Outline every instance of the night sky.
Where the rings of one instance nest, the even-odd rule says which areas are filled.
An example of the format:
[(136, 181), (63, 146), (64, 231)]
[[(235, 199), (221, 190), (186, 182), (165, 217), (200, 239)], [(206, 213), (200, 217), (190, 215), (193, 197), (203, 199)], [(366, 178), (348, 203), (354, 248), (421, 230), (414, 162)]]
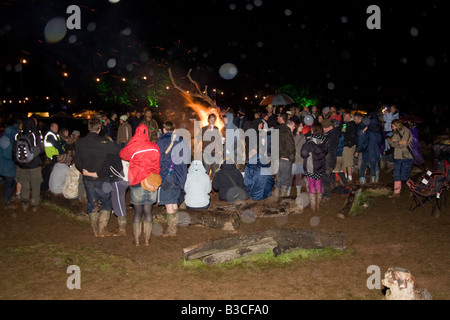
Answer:
[[(271, 1), (267, 0), (183, 1), (141, 1), (122, 0), (114, 4), (107, 0), (85, 1), (1, 1), (0, 9), (0, 100), (19, 99), (22, 94), (37, 102), (46, 95), (55, 101), (63, 97), (72, 99), (73, 105), (82, 108), (91, 99), (97, 77), (136, 79), (141, 86), (143, 75), (148, 82), (157, 81), (159, 74), (167, 74), (168, 67), (172, 69), (178, 81), (192, 68), (192, 77), (202, 85), (225, 91), (219, 102), (237, 107), (245, 104), (244, 98), (271, 94), (284, 85), (306, 86), (319, 95), (323, 105), (336, 104), (342, 107), (358, 104), (396, 103), (403, 108), (431, 108), (434, 104), (448, 105), (448, 46), (450, 35), (448, 20), (450, 14), (444, 1), (403, 2), (399, 1)], [(67, 30), (62, 40), (50, 43), (44, 31), (48, 22), (57, 17), (67, 19), (70, 15), (65, 12), (69, 5), (78, 5), (81, 10), (81, 30)], [(381, 29), (369, 30), (365, 22), (372, 15), (366, 12), (369, 5), (378, 5), (381, 11)], [(232, 63), (237, 69), (237, 74), (231, 79), (224, 79), (218, 71), (224, 63)], [(27, 59), (26, 65), (20, 65), (20, 59)]]

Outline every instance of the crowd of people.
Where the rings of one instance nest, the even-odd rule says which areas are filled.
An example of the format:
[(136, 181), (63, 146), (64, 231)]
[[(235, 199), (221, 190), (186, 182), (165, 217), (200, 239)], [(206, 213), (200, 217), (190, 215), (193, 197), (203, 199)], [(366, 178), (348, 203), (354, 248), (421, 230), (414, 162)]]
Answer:
[[(71, 199), (85, 200), (93, 234), (98, 237), (126, 235), (126, 194), (128, 190), (133, 211), (133, 230), (135, 246), (139, 246), (142, 232), (145, 245), (149, 245), (152, 231), (154, 205), (165, 206), (167, 229), (162, 236), (176, 236), (180, 205), (190, 209), (207, 209), (211, 206), (212, 192), (216, 192), (220, 201), (233, 202), (251, 199), (255, 201), (290, 196), (294, 185), (298, 201), (303, 190), (307, 190), (311, 210), (320, 210), (321, 203), (331, 200), (334, 187), (354, 183), (379, 182), (380, 170), (393, 172), (394, 189), (391, 197), (399, 197), (402, 186), (409, 178), (413, 164), (421, 165), (420, 150), (413, 151), (413, 135), (408, 127), (402, 123), (395, 105), (367, 115), (338, 110), (334, 105), (320, 109), (316, 106), (287, 108), (268, 105), (263, 112), (257, 111), (248, 116), (243, 108), (235, 114), (229, 109), (218, 116), (212, 112), (208, 117), (208, 125), (202, 127), (201, 158), (192, 160), (191, 143), (179, 132), (194, 125), (182, 117), (182, 124), (168, 119), (161, 122), (154, 118), (150, 107), (133, 115), (123, 114), (99, 115), (88, 120), (88, 133), (81, 138), (79, 129), (70, 133), (66, 128), (60, 128), (55, 121), (44, 135), (38, 128), (36, 118), (27, 118), (7, 127), (0, 141), (0, 175), (3, 181), (3, 204), (5, 208), (15, 208), (14, 199), (20, 200), (23, 211), (37, 211), (41, 202), (40, 194), (44, 189)], [(112, 213), (118, 218), (119, 230), (115, 235), (106, 230)], [(25, 152), (17, 146), (21, 136), (26, 136), (31, 146)], [(254, 131), (257, 143), (251, 143), (248, 131)], [(272, 157), (274, 142), (278, 150), (277, 159)], [(217, 121), (223, 121), (225, 129), (219, 130)], [(238, 150), (245, 150), (242, 162)], [(245, 136), (230, 135), (230, 132), (239, 132)]]

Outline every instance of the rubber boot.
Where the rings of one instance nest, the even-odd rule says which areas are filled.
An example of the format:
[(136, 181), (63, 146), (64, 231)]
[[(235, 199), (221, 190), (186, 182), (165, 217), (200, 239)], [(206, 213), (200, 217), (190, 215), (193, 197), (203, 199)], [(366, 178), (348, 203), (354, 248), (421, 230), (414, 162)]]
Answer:
[(376, 176), (371, 176), (371, 183), (376, 183), (377, 181)]
[(142, 230), (142, 222), (137, 222), (139, 223), (133, 223), (133, 229), (135, 241), (134, 242), (136, 247), (140, 246), (140, 242), (139, 240)]
[(280, 189), (275, 187), (272, 193), (271, 197), (275, 199), (278, 199), (280, 195)]
[(163, 235), (163, 237), (171, 237), (176, 236), (177, 232), (177, 227), (178, 221), (177, 212), (173, 213), (167, 213), (166, 216), (167, 224), (168, 226), (166, 231)]
[(395, 181), (394, 184), (394, 193), (390, 196), (388, 197), (391, 198), (400, 198), (400, 194), (402, 185), (401, 186), (401, 181)]
[(286, 186), (282, 186), (280, 190), (280, 197), (287, 197), (287, 188)]
[(99, 214), (96, 212), (92, 212), (94, 213), (90, 213), (89, 216), (90, 223), (93, 231), (94, 236), (97, 237), (98, 237), (99, 233), (98, 222), (99, 218)]
[(112, 235), (113, 234), (106, 230), (110, 218), (111, 212), (111, 211), (104, 210), (100, 210), (99, 215), (98, 227), (99, 229), (99, 237), (107, 237)]
[(145, 222), (144, 222), (143, 226), (144, 232), (144, 234), (145, 246), (149, 246), (150, 242), (150, 235), (151, 237), (153, 223)]
[(296, 186), (297, 193), (296, 196), (296, 204), (299, 200), (300, 201), (301, 188), (301, 184), (300, 186)]
[(316, 211), (316, 196), (315, 192), (313, 195), (313, 193), (309, 193), (310, 201), (310, 208), (314, 211)]
[(317, 193), (316, 196), (316, 210), (319, 211), (321, 202), (322, 202), (322, 193)]
[(375, 183), (378, 183), (379, 181), (379, 172), (377, 172), (375, 178)]
[(118, 219), (119, 230), (117, 234), (113, 235), (116, 236), (126, 236), (126, 230), (127, 220), (126, 216), (119, 216)]
[(366, 182), (366, 178), (364, 177), (360, 177), (359, 181), (360, 179), (360, 184), (365, 184)]

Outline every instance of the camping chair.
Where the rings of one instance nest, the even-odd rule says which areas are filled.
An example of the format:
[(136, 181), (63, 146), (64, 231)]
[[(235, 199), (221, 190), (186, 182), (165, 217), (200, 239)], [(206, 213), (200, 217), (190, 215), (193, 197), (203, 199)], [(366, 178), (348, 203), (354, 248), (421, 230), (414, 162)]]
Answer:
[[(436, 216), (438, 216), (442, 207), (444, 207), (446, 203), (446, 194), (449, 188), (449, 176), (450, 172), (449, 167), (450, 167), (449, 162), (445, 161), (445, 171), (428, 169), (425, 174), (422, 175), (418, 182), (414, 182), (412, 178), (408, 180), (407, 184), (413, 196), (413, 198), (408, 211), (412, 211), (421, 206), (432, 217), (436, 211)], [(431, 211), (426, 205), (427, 201), (431, 203)]]

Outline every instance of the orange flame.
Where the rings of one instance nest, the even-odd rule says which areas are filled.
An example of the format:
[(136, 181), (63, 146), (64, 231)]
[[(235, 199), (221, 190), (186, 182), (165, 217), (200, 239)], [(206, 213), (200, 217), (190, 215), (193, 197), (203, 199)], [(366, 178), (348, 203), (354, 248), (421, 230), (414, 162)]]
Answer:
[(199, 117), (202, 123), (202, 126), (208, 126), (208, 116), (211, 114), (215, 114), (217, 118), (215, 125), (217, 126), (220, 131), (224, 126), (223, 120), (222, 119), (217, 108), (207, 107), (201, 104), (197, 103), (195, 103), (190, 95), (186, 93), (182, 93), (183, 96), (186, 101), (186, 105), (195, 111)]

